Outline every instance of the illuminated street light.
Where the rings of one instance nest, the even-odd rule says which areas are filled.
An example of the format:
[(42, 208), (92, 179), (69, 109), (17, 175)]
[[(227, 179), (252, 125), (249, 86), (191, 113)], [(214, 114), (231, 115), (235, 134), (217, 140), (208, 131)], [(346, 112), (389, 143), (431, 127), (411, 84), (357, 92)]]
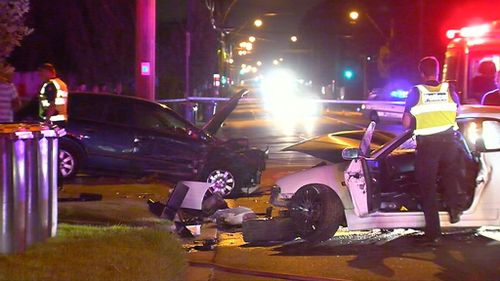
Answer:
[(254, 22), (254, 26), (258, 27), (258, 28), (262, 26), (263, 25), (263, 21), (260, 19), (256, 19)]
[(358, 11), (354, 10), (349, 13), (349, 18), (354, 21), (358, 20), (360, 15)]
[(261, 61), (257, 61), (256, 64), (258, 66), (262, 66), (262, 62)]
[(247, 51), (251, 51), (253, 48), (253, 44), (251, 43), (247, 43), (245, 47), (245, 48)]
[(233, 64), (234, 63), (234, 59), (230, 58), (228, 61), (229, 64)]
[(258, 69), (257, 67), (252, 67), (251, 70), (252, 73), (257, 73)]
[(295, 43), (296, 42), (298, 41), (298, 37), (294, 35), (295, 36), (291, 36), (290, 39), (291, 41)]
[(279, 63), (280, 62), (276, 59), (274, 60), (273, 61), (273, 65), (278, 65)]
[(281, 56), (279, 59), (280, 62), (283, 62), (284, 60)]
[(250, 36), (248, 40), (250, 41), (248, 42), (254, 43), (256, 41), (256, 37), (252, 36)]

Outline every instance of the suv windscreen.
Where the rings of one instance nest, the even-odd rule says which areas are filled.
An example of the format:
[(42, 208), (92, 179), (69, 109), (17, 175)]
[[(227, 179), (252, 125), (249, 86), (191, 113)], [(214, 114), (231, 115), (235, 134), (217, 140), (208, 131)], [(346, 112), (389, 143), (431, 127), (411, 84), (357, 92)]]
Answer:
[(143, 129), (161, 131), (159, 132), (182, 134), (188, 134), (192, 129), (189, 125), (166, 110), (158, 106), (151, 104), (145, 104), (139, 103), (134, 105), (134, 122), (137, 127)]

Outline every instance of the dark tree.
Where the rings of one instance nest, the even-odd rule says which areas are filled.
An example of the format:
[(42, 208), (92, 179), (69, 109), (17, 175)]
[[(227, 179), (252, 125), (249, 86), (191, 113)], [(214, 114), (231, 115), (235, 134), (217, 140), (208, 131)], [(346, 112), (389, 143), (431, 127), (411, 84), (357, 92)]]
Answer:
[(134, 1), (116, 0), (101, 1), (97, 0), (67, 1), (63, 0), (31, 0), (32, 9), (28, 17), (28, 23), (37, 29), (32, 36), (28, 37), (24, 46), (15, 53), (12, 61), (20, 70), (33, 70), (44, 61), (54, 63), (59, 70), (77, 83), (83, 82), (91, 84), (126, 82), (133, 80), (134, 54)]

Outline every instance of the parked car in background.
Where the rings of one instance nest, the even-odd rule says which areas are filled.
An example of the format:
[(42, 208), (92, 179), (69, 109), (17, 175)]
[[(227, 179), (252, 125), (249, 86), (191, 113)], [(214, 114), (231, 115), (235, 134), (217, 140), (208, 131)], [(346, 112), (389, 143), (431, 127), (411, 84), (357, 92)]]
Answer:
[(407, 96), (408, 92), (400, 89), (396, 90), (389, 91), (382, 89), (376, 89), (369, 93), (368, 100), (367, 98), (368, 103), (362, 104), (361, 109), (364, 116), (369, 120), (378, 123), (382, 121), (394, 121), (401, 122), (403, 114), (405, 105), (405, 100)]
[(81, 171), (92, 174), (101, 173), (131, 174), (136, 175), (157, 174), (172, 181), (187, 180), (207, 181), (213, 184), (212, 191), (221, 193), (225, 196), (234, 196), (255, 191), (260, 183), (261, 172), (265, 169), (266, 152), (250, 147), (246, 139), (219, 140), (215, 135), (225, 119), (232, 111), (245, 92), (237, 93), (201, 130), (164, 105), (137, 98), (105, 94), (85, 93), (69, 93), (68, 122), (60, 125), (65, 127), (67, 135), (60, 140), (60, 172), (64, 178), (71, 178)]
[[(375, 149), (372, 141), (379, 139), (374, 133), (375, 124), (373, 121), (368, 127), (358, 147), (348, 148), (342, 152), (345, 160), (326, 165), (318, 166), (279, 179), (272, 191), (271, 204), (281, 208), (286, 208), (293, 222), (300, 237), (309, 241), (315, 242), (328, 240), (335, 234), (340, 225), (346, 226), (351, 230), (367, 230), (377, 228), (387, 229), (400, 228), (422, 228), (426, 224), (420, 201), (420, 191), (414, 175), (415, 165), (416, 141), (410, 130), (405, 132)], [(460, 139), (463, 155), (456, 161), (463, 161), (460, 173), (461, 189), (465, 192), (462, 219), (454, 227), (500, 226), (500, 111), (499, 107), (463, 106), (457, 121), (464, 137)], [(440, 218), (442, 226), (451, 226), (443, 199), (439, 197)], [(308, 144), (304, 142), (302, 151), (315, 156), (328, 155), (323, 147), (317, 147), (323, 152), (315, 154), (314, 149), (306, 150)], [(337, 146), (332, 146), (332, 152), (337, 151)]]

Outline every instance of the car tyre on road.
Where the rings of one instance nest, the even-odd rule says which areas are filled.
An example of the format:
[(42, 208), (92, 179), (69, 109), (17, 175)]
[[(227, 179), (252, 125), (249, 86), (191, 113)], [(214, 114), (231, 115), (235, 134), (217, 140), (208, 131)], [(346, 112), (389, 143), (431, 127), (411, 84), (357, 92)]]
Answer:
[(317, 243), (325, 241), (331, 238), (336, 232), (345, 219), (344, 208), (340, 199), (333, 190), (326, 186), (318, 184), (302, 186), (292, 197), (289, 207), (290, 215), (300, 237), (311, 243)]

